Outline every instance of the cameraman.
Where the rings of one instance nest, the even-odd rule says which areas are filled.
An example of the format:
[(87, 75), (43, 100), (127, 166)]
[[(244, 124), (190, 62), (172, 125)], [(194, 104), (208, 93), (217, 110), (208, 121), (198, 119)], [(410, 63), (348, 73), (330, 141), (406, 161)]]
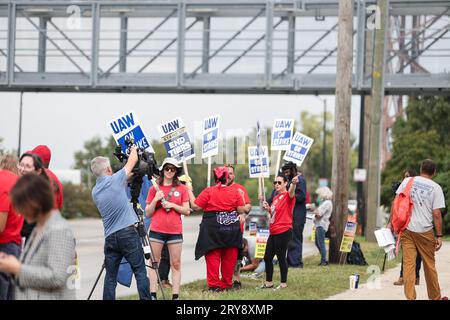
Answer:
[(124, 256), (131, 266), (136, 279), (139, 296), (143, 300), (150, 300), (149, 282), (146, 271), (143, 251), (140, 238), (134, 225), (138, 222), (137, 216), (129, 203), (126, 191), (127, 183), (127, 179), (132, 176), (132, 171), (138, 160), (137, 149), (133, 145), (127, 162), (123, 168), (113, 175), (109, 159), (105, 157), (96, 157), (91, 162), (91, 169), (97, 178), (96, 184), (92, 191), (92, 197), (102, 217), (105, 231), (105, 248), (104, 246), (106, 276), (105, 276), (103, 296), (103, 300), (114, 300), (117, 281), (117, 276), (120, 263)]

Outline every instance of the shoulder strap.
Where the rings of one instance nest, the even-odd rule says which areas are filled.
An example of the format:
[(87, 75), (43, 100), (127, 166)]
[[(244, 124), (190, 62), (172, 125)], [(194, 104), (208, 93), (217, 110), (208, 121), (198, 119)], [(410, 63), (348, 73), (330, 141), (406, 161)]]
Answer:
[(176, 188), (174, 185), (169, 192), (166, 198), (164, 199), (167, 201), (169, 201), (176, 189)]
[(404, 192), (405, 194), (409, 194), (413, 184), (414, 178), (415, 177), (411, 177), (406, 186)]

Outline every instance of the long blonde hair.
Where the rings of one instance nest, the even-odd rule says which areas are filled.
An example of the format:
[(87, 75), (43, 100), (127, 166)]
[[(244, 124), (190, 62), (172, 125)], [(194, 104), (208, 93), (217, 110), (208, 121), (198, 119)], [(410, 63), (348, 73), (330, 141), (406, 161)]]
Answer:
[(18, 169), (18, 161), (19, 163), (17, 156), (16, 156), (12, 154), (6, 154), (0, 157), (0, 169), (10, 171), (17, 175), (19, 174)]

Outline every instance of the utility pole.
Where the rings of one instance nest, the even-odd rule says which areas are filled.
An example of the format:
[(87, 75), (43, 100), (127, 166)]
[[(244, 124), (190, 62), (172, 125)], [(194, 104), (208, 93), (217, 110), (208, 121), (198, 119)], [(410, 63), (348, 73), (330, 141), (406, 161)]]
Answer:
[(369, 125), (370, 125), (369, 148), (368, 188), (367, 215), (366, 240), (372, 242), (376, 241), (374, 233), (376, 227), (378, 212), (380, 205), (380, 175), (381, 167), (380, 163), (381, 155), (381, 142), (382, 115), (384, 103), (384, 69), (387, 21), (388, 21), (388, 0), (378, 0), (377, 4), (380, 11), (380, 28), (375, 30), (374, 57), (372, 76), (372, 104), (370, 112)]
[(18, 148), (17, 150), (18, 156), (20, 159), (21, 153), (22, 135), (22, 126), (23, 108), (23, 91), (21, 91), (20, 96), (19, 115), (19, 123), (18, 142)]
[(324, 108), (323, 119), (323, 140), (322, 159), (322, 178), (327, 178), (326, 165), (326, 117), (327, 107), (327, 103), (326, 99), (323, 99)]
[(332, 179), (333, 199), (334, 207), (332, 220), (333, 218), (336, 228), (336, 236), (330, 239), (330, 246), (329, 261), (332, 263), (339, 263), (339, 251), (348, 210), (349, 170), (350, 129), (352, 86), (353, 48), (353, 16), (354, 0), (339, 0), (338, 42), (337, 61), (335, 118), (333, 144)]

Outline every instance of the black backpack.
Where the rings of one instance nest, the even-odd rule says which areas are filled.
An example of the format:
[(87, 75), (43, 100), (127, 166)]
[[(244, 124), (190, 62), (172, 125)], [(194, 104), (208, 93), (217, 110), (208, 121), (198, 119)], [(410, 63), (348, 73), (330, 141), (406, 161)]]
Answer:
[(352, 245), (351, 251), (347, 256), (347, 264), (354, 265), (367, 265), (365, 258), (358, 242), (354, 241)]

